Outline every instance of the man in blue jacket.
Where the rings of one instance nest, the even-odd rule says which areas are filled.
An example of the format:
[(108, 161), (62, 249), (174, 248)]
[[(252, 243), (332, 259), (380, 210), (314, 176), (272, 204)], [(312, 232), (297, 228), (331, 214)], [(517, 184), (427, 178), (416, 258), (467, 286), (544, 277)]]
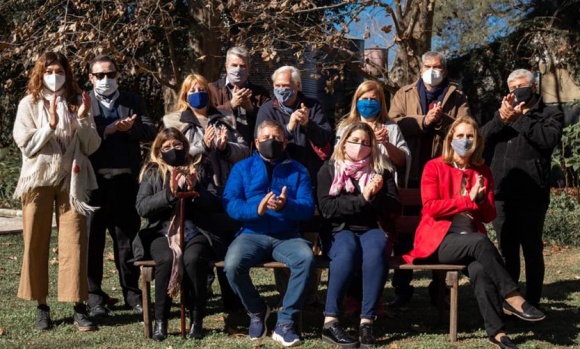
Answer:
[(266, 322), (271, 309), (266, 305), (253, 285), (249, 275), (249, 269), (253, 266), (271, 259), (284, 263), (290, 268), (291, 276), (288, 289), (283, 300), (283, 307), (278, 313), (278, 321), (272, 338), (286, 346), (299, 345), (300, 339), (294, 328), (294, 317), (302, 308), (309, 278), (314, 268), (312, 250), (308, 242), (302, 238), (299, 232), (299, 223), (312, 217), (315, 209), (314, 200), (309, 174), (305, 167), (288, 157), (285, 153), (287, 141), (282, 125), (273, 120), (266, 120), (257, 126), (256, 152), (251, 157), (237, 163), (230, 173), (223, 196), (224, 205), (229, 216), (242, 223), (242, 228), (228, 250), (225, 260), (225, 273), (232, 288), (242, 301), (251, 319), (249, 330), (250, 339), (254, 340), (264, 337), (267, 331)]

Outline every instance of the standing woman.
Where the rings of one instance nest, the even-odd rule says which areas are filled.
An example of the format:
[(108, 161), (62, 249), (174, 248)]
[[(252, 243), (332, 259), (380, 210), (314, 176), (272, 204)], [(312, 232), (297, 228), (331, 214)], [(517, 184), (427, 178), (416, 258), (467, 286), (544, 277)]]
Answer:
[[(212, 180), (211, 166), (202, 160), (201, 153), (194, 157), (189, 154), (189, 143), (182, 133), (174, 128), (166, 128), (158, 134), (152, 145), (149, 162), (143, 167), (140, 177), (140, 186), (136, 200), (138, 214), (149, 221), (146, 228), (140, 231), (133, 244), (135, 259), (140, 260), (150, 256), (156, 262), (155, 275), (155, 322), (153, 340), (162, 341), (167, 337), (167, 325), (171, 304), (171, 298), (179, 294), (181, 281), (186, 286), (185, 300), (190, 312), (191, 326), (188, 338), (199, 339), (203, 337), (202, 326), (207, 300), (207, 279), (212, 252), (212, 237), (210, 233), (214, 224), (210, 218), (212, 213), (221, 209), (221, 203), (216, 194), (216, 190)], [(185, 199), (184, 217), (180, 217), (178, 192), (192, 190), (198, 192), (198, 196)], [(184, 250), (179, 245), (179, 225), (182, 218), (184, 222)]]
[(389, 164), (399, 187), (406, 187), (411, 161), (411, 155), (410, 151), (398, 125), (389, 119), (386, 104), (384, 91), (381, 85), (377, 82), (372, 80), (368, 80), (359, 85), (354, 95), (352, 100), (350, 113), (345, 116), (337, 125), (336, 144), (338, 143), (343, 134), (346, 127), (356, 122), (363, 122), (371, 126), (375, 134), (375, 136), (383, 161)]
[(24, 253), (18, 297), (28, 300), (36, 300), (38, 304), (35, 327), (40, 330), (46, 330), (52, 327), (50, 310), (47, 304), (49, 247), (52, 228), (52, 216), (56, 209), (58, 233), (58, 255), (59, 261), (58, 284), (58, 302), (74, 302), (74, 323), (80, 331), (97, 330), (88, 316), (84, 303), (88, 298), (87, 259), (87, 224), (86, 215), (95, 209), (87, 204), (90, 191), (98, 187), (88, 156), (97, 150), (101, 141), (97, 133), (93, 117), (89, 115), (90, 97), (80, 90), (74, 78), (68, 61), (63, 54), (55, 52), (46, 52), (40, 56), (31, 73), (26, 96), (20, 101), (13, 131), (13, 136), (22, 153), (23, 164), (14, 197), (22, 199)]
[(483, 140), (475, 121), (469, 117), (460, 117), (453, 122), (443, 144), (443, 155), (426, 163), (421, 180), (422, 218), (416, 232), (414, 249), (404, 256), (405, 262), (418, 264), (423, 263), (462, 264), (467, 265), (467, 273), (474, 288), (475, 294), (488, 336), (490, 342), (500, 348), (516, 348), (505, 333), (502, 312), (529, 321), (540, 321), (546, 316), (527, 302), (520, 294), (517, 286), (505, 269), (502, 258), (496, 248), (486, 235), (486, 230), (483, 224), (491, 222), (496, 216), (493, 188), (493, 179), (489, 168), (482, 163)]
[[(375, 309), (380, 297), (386, 278), (388, 261), (387, 250), (387, 235), (379, 228), (379, 220), (382, 226), (392, 224), (394, 217), (400, 213), (401, 207), (395, 182), (387, 164), (379, 153), (373, 129), (367, 123), (357, 122), (347, 126), (336, 148), (331, 160), (323, 165), (318, 174), (318, 182), (317, 193), (320, 211), (326, 222), (321, 235), (325, 253), (331, 258), (322, 339), (345, 348), (357, 348), (359, 343), (362, 349), (374, 346), (372, 330), (373, 321), (376, 317)], [(358, 340), (349, 335), (337, 321), (341, 313), (340, 308), (352, 275), (362, 267), (363, 290), (360, 328)]]

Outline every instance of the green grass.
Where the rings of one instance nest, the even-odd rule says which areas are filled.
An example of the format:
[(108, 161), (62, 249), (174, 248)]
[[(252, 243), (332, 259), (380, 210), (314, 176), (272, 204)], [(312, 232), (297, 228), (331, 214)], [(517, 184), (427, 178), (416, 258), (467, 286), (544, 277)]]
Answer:
[[(35, 304), (16, 298), (21, 261), (22, 241), (21, 236), (0, 236), (0, 327), (5, 332), (0, 337), (0, 348), (243, 348), (251, 348), (253, 343), (245, 336), (229, 336), (223, 330), (223, 315), (220, 311), (221, 303), (217, 281), (213, 288), (214, 294), (209, 302), (209, 313), (204, 323), (208, 333), (202, 341), (182, 340), (179, 336), (179, 323), (178, 306), (173, 307), (173, 318), (169, 325), (170, 336), (166, 341), (159, 343), (144, 339), (141, 318), (127, 310), (115, 308), (113, 316), (100, 323), (99, 332), (79, 333), (72, 324), (72, 304), (56, 302), (56, 263), (50, 266), (51, 280), (49, 302), (56, 325), (51, 331), (39, 332), (33, 329), (35, 314)], [(437, 310), (430, 305), (426, 286), (431, 278), (429, 273), (416, 273), (413, 283), (417, 289), (415, 295), (407, 310), (376, 320), (375, 333), (381, 347), (394, 349), (413, 348), (491, 348), (487, 341), (472, 290), (465, 277), (461, 279), (459, 307), (458, 343), (449, 343), (447, 317), (441, 326), (437, 325)], [(506, 322), (506, 329), (511, 338), (521, 348), (579, 348), (580, 268), (580, 248), (562, 248), (546, 247), (546, 266), (545, 297), (542, 301), (548, 319), (535, 325), (511, 319)], [(323, 316), (321, 311), (304, 311), (303, 336), (305, 340), (302, 348), (333, 348), (319, 340)], [(255, 270), (252, 275), (259, 289), (270, 305), (276, 305), (277, 299), (272, 272), (268, 270)], [(121, 298), (114, 262), (106, 260), (104, 289), (113, 296)], [(272, 348), (281, 347), (267, 337), (261, 343), (261, 348)], [(357, 318), (348, 318), (344, 322), (354, 334), (357, 324)], [(327, 273), (324, 271), (319, 293), (323, 300), (325, 294)], [(383, 294), (385, 303), (393, 296), (390, 282)], [(239, 329), (241, 333), (247, 333), (248, 319), (244, 318)], [(274, 314), (268, 322), (270, 329), (275, 325), (276, 317)], [(51, 248), (56, 246), (56, 240), (54, 236)], [(51, 251), (51, 259), (57, 256)]]

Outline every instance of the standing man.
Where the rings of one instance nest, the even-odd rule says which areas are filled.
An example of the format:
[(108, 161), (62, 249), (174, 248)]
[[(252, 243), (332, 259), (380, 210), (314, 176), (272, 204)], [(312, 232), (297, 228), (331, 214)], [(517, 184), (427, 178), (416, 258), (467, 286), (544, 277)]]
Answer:
[(140, 227), (140, 218), (136, 211), (135, 202), (138, 186), (138, 175), (142, 161), (140, 143), (153, 140), (155, 136), (154, 122), (147, 112), (142, 98), (135, 94), (118, 90), (117, 78), (119, 74), (115, 62), (110, 56), (100, 55), (91, 60), (89, 77), (93, 87), (91, 93), (91, 112), (94, 117), (98, 132), (102, 140), (101, 146), (90, 158), (97, 177), (98, 189), (91, 193), (91, 204), (100, 208), (91, 216), (90, 223), (88, 265), (89, 293), (89, 306), (94, 317), (107, 316), (109, 311), (105, 306), (111, 302), (111, 297), (104, 292), (101, 287), (103, 275), (103, 256), (105, 244), (105, 230), (112, 236), (115, 262), (124, 299), (126, 305), (138, 313), (142, 313), (142, 305), (141, 291), (138, 286), (139, 276), (139, 269), (127, 261), (133, 258), (132, 242)]
[(229, 216), (243, 224), (239, 234), (229, 247), (224, 263), (224, 269), (231, 287), (240, 298), (250, 317), (249, 336), (252, 341), (264, 337), (267, 332), (266, 322), (270, 312), (269, 306), (263, 301), (255, 288), (249, 275), (249, 269), (258, 264), (271, 259), (284, 263), (290, 268), (291, 274), (288, 290), (284, 296), (282, 309), (278, 313), (278, 320), (272, 338), (287, 347), (301, 343), (294, 326), (296, 317), (302, 308), (309, 278), (314, 269), (312, 250), (308, 242), (301, 237), (299, 230), (299, 223), (312, 217), (315, 209), (313, 193), (309, 176), (304, 166), (289, 158), (285, 151), (288, 144), (283, 127), (277, 121), (267, 120), (258, 125), (255, 143), (257, 151), (250, 157), (235, 164), (229, 176), (223, 196), (224, 205)]
[(265, 103), (271, 99), (268, 90), (262, 86), (254, 84), (248, 80), (250, 69), (250, 56), (248, 50), (242, 47), (232, 47), (227, 51), (225, 67), (226, 71), (226, 77), (214, 82), (210, 86), (216, 90), (212, 95), (217, 109), (233, 112), (236, 120), (236, 128), (243, 137), (247, 145), (252, 144), (257, 114), (260, 107)]
[(562, 112), (556, 108), (545, 105), (537, 91), (534, 75), (529, 70), (519, 69), (512, 72), (507, 80), (510, 93), (503, 98), (501, 106), (492, 119), (481, 128), (485, 143), (485, 158), (492, 171), (495, 183), (495, 194), (497, 217), (493, 223), (498, 238), (500, 250), (504, 258), (507, 270), (516, 283), (520, 279), (520, 245), (524, 254), (526, 275), (526, 288), (525, 299), (534, 306), (538, 307), (542, 293), (544, 274), (543, 245), (542, 236), (545, 216), (549, 203), (551, 156), (554, 148), (560, 142), (564, 117)]
[[(420, 188), (421, 175), (426, 162), (441, 155), (445, 136), (450, 126), (456, 118), (470, 115), (469, 108), (466, 95), (458, 89), (457, 85), (447, 79), (446, 59), (440, 52), (430, 51), (422, 55), (421, 77), (415, 82), (399, 89), (393, 98), (389, 114), (389, 118), (397, 122), (399, 126), (411, 152), (411, 166), (409, 174), (408, 188)], [(410, 284), (412, 277), (412, 270), (395, 270), (392, 281), (395, 292), (395, 299), (388, 305), (396, 309), (408, 302), (412, 296), (414, 289)], [(400, 256), (412, 250), (413, 238), (401, 236), (398, 243), (394, 245), (394, 255)], [(429, 288), (432, 302), (437, 299), (437, 284), (433, 281)]]

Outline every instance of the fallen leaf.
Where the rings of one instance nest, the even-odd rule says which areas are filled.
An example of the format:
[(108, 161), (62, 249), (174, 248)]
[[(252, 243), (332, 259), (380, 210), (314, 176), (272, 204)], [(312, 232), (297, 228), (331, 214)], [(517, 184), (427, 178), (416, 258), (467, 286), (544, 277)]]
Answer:
[(5, 331), (1, 326), (0, 328), (0, 336), (1, 336), (5, 335)]
[(398, 345), (395, 343), (394, 343), (390, 345), (390, 348), (393, 349), (398, 349)]
[(53, 249), (52, 247), (52, 252), (56, 254), (58, 254), (58, 247), (54, 247)]
[(106, 259), (109, 261), (110, 261), (114, 262), (115, 260), (114, 254), (111, 252), (110, 251), (107, 255)]

